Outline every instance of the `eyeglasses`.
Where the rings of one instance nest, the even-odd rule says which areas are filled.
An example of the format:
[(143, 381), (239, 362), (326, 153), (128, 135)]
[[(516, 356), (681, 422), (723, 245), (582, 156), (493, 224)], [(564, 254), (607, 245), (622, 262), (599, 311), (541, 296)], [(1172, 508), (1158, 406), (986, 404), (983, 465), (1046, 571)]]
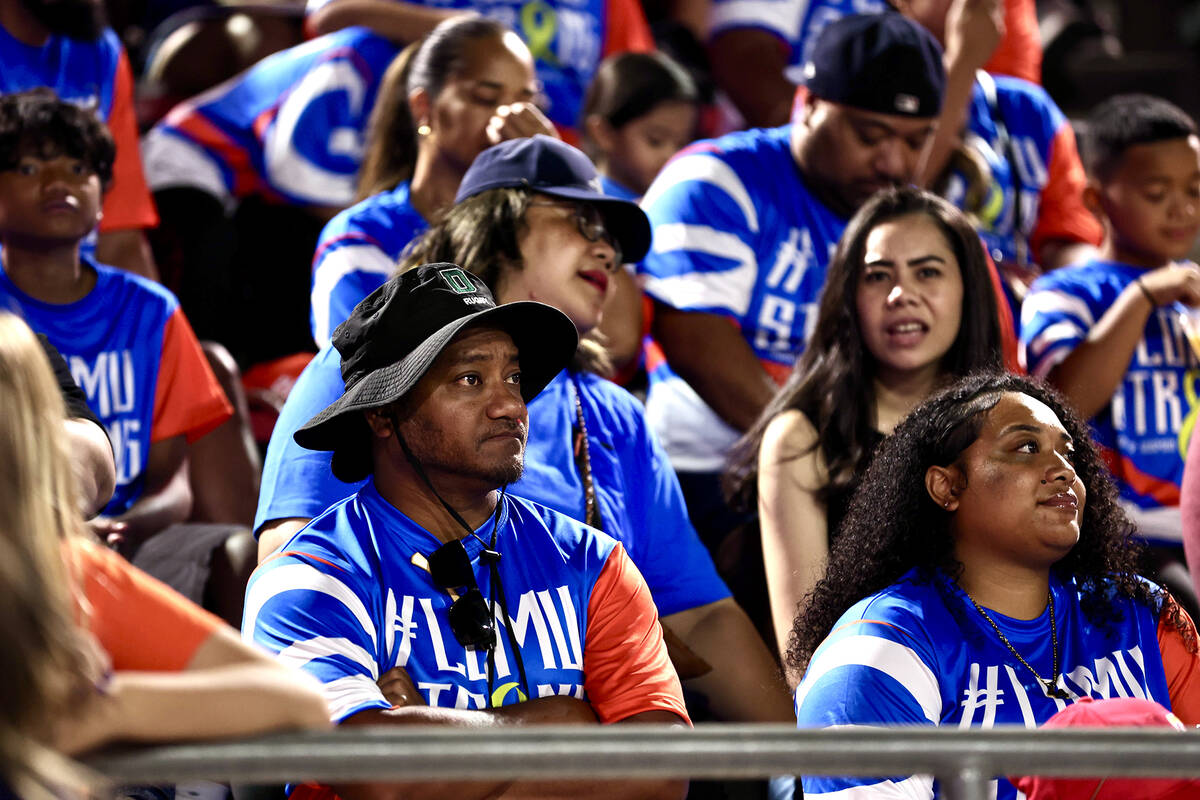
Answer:
[(462, 540), (454, 540), (443, 545), (429, 555), (427, 560), (432, 582), (440, 589), (451, 590), (467, 587), (467, 591), (454, 601), (449, 610), (449, 621), (451, 629), (457, 641), (465, 647), (487, 650), (494, 649), (496, 642), (496, 632), (491, 612), (477, 584), (468, 554)]
[(607, 229), (602, 215), (594, 205), (586, 203), (578, 203), (530, 202), (528, 207), (539, 207), (556, 208), (571, 211), (578, 231), (588, 242), (598, 242), (602, 240), (608, 243), (614, 250), (613, 266), (623, 264), (621, 248), (616, 239)]

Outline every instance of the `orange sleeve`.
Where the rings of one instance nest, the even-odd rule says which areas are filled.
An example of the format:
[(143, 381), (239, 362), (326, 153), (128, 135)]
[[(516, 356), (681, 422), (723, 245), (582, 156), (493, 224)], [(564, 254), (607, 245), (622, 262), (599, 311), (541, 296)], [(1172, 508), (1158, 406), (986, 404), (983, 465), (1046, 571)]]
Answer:
[(652, 52), (656, 47), (643, 8), (638, 0), (608, 0), (606, 15), (606, 32), (602, 53), (603, 57), (620, 52)]
[(1041, 65), (1043, 53), (1038, 26), (1035, 0), (1005, 0), (1005, 33), (984, 68), (987, 72), (1014, 76), (1037, 84), (1041, 82)]
[(224, 622), (188, 600), (169, 587), (134, 567), (116, 553), (91, 542), (79, 539), (68, 545), (68, 556), (83, 597), (87, 604), (85, 611), (88, 627), (111, 658), (113, 670), (179, 671), (186, 668), (197, 650)]
[(103, 201), (103, 216), (99, 228), (101, 233), (119, 230), (149, 228), (158, 225), (158, 216), (144, 176), (140, 154), (137, 124), (133, 103), (133, 78), (127, 55), (122, 47), (117, 64), (112, 108), (107, 123), (116, 144), (112, 183)]
[(1186, 623), (1187, 635), (1182, 634), (1171, 622), (1168, 616), (1172, 607), (1178, 607), (1174, 600), (1169, 598), (1160, 617), (1157, 636), (1167, 681), (1172, 711), (1185, 725), (1192, 726), (1200, 724), (1200, 653), (1189, 651), (1188, 644), (1189, 638), (1193, 648), (1197, 648), (1197, 632), (1192, 621), (1185, 610), (1179, 607), (1179, 612)]
[(656, 609), (644, 580), (618, 542), (611, 552), (594, 586), (589, 600), (584, 652), (585, 690), (589, 701), (600, 722), (605, 724), (618, 721), (642, 712), (664, 710), (674, 713), (690, 724), (677, 675), (668, 657)]
[(1039, 262), (1042, 245), (1049, 240), (1062, 240), (1100, 245), (1103, 239), (1103, 229), (1099, 221), (1083, 204), (1083, 192), (1086, 185), (1086, 176), (1081, 162), (1073, 129), (1065, 120), (1056, 133), (1050, 149), (1050, 157), (1047, 165), (1048, 179), (1041, 193), (1037, 223), (1030, 237), (1031, 248)]
[(211, 369), (189, 324), (181, 309), (177, 307), (165, 325), (161, 361), (157, 383), (151, 437), (152, 443), (185, 434), (190, 444), (231, 417), (233, 409)]

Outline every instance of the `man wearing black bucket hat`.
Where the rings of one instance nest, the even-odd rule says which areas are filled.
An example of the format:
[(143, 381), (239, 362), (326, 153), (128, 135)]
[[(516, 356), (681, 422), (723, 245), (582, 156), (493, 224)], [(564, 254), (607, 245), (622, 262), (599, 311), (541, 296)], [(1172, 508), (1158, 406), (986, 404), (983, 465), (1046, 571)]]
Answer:
[[(619, 543), (554, 511), (508, 496), (503, 488), (521, 475), (527, 424), (526, 403), (566, 366), (577, 346), (575, 327), (563, 313), (537, 302), (496, 304), (478, 278), (451, 264), (429, 264), (396, 276), (360, 304), (334, 335), (347, 390), (295, 434), (302, 446), (333, 451), (332, 470), (342, 480), (369, 478), (362, 489), (317, 518), (258, 570), (248, 588), (244, 635), (320, 678), (337, 721), (358, 724), (426, 722), (453, 725), (621, 722), (687, 723), (687, 715), (647, 588)], [(683, 784), (671, 782), (572, 787), (573, 795), (679, 797)], [(413, 786), (411, 796), (495, 796), (504, 786)], [(306, 797), (332, 794), (326, 787), (299, 787)], [(514, 789), (530, 797), (530, 785)]]

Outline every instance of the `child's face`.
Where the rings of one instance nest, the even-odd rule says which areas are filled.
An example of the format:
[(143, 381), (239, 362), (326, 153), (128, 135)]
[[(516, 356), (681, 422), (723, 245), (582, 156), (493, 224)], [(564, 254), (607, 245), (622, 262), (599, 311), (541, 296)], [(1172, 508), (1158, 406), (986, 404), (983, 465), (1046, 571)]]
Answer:
[(0, 233), (6, 241), (22, 240), (56, 242), (79, 241), (89, 233), (98, 223), (102, 193), (100, 179), (91, 167), (78, 159), (64, 155), (26, 155), (21, 157), (15, 169), (0, 171)]
[(612, 177), (639, 195), (643, 195), (654, 178), (671, 157), (691, 141), (697, 121), (698, 112), (693, 104), (681, 101), (671, 101), (658, 104), (649, 112), (631, 121), (614, 131), (615, 146), (612, 151), (604, 154), (607, 169)]
[(1200, 230), (1200, 139), (1193, 136), (1129, 147), (1110, 179), (1099, 187), (1100, 203), (1111, 224), (1114, 254), (1121, 261), (1154, 268), (1187, 257)]

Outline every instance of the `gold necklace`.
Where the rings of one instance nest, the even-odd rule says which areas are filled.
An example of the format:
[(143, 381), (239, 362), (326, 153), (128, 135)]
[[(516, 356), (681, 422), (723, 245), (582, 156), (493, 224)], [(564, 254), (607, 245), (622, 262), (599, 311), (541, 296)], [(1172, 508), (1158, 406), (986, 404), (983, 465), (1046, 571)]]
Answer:
[(1056, 630), (1056, 617), (1052, 590), (1048, 590), (1047, 598), (1050, 615), (1050, 620), (1052, 647), (1052, 678), (1048, 679), (1044, 678), (1028, 663), (1011, 643), (996, 623), (965, 589), (961, 589), (978, 612), (989, 624), (998, 636), (1001, 641), (1017, 660), (1029, 670), (1043, 687), (1046, 694), (1051, 697), (1064, 700), (1070, 700), (1070, 695), (1058, 684), (1059, 666), (1059, 653)]

